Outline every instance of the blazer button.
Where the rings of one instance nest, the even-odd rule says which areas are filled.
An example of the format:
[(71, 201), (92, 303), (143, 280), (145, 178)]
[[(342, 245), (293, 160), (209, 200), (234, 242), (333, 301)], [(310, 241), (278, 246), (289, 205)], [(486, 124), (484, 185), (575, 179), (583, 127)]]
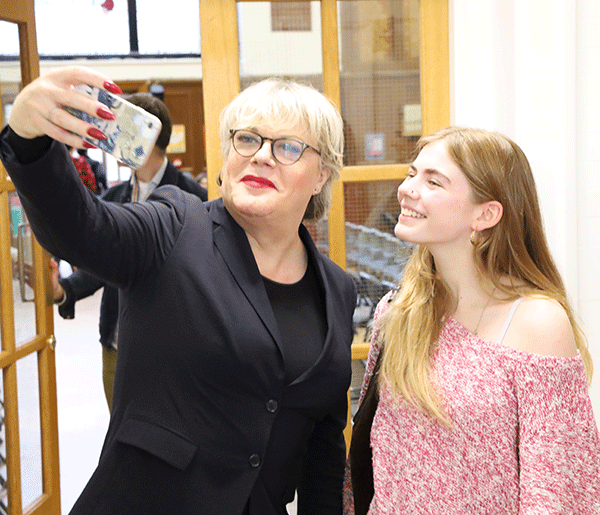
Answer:
[(258, 454), (252, 454), (249, 459), (249, 461), (250, 465), (254, 468), (256, 468), (260, 466), (260, 458)]
[(274, 413), (277, 411), (278, 407), (278, 403), (276, 400), (272, 399), (266, 403), (266, 408), (269, 413)]

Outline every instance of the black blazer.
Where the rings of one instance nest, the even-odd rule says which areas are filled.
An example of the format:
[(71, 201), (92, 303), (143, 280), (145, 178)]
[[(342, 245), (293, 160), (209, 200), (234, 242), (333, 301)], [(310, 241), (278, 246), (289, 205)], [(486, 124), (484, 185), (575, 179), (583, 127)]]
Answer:
[[(290, 384), (285, 384), (279, 331), (256, 263), (245, 233), (227, 212), (221, 200), (206, 203), (169, 185), (156, 191), (153, 202), (118, 205), (98, 200), (84, 188), (63, 146), (53, 142), (48, 152), (29, 165), (21, 165), (5, 142), (0, 139), (0, 156), (13, 180), (38, 241), (51, 252), (120, 287), (119, 350), (114, 389), (113, 411), (99, 466), (71, 512), (75, 515), (107, 514), (222, 515), (280, 515), (298, 487), (298, 514), (305, 515), (341, 513), (341, 495), (345, 448), (342, 432), (346, 422), (347, 396), (351, 373), (352, 316), (356, 297), (351, 278), (317, 250), (304, 226), (299, 231), (324, 289), (328, 330), (322, 353), (314, 365)], [(264, 484), (275, 484), (270, 497)]]
[[(72, 275), (59, 281), (65, 292), (65, 302), (58, 307), (59, 315), (66, 319), (73, 319), (75, 315), (75, 305), (77, 301), (92, 295), (101, 288), (104, 288), (101, 301), (99, 326), (100, 336), (100, 343), (104, 346), (111, 346), (114, 340), (115, 330), (117, 324), (119, 308), (118, 299), (118, 289), (105, 281), (87, 272), (79, 267)], [(206, 201), (208, 192), (195, 181), (182, 174), (169, 160), (164, 174), (158, 186), (173, 185), (183, 190), (193, 194)], [(116, 185), (107, 190), (102, 197), (105, 200), (113, 202), (124, 203), (130, 202), (132, 198), (132, 186), (129, 180)]]

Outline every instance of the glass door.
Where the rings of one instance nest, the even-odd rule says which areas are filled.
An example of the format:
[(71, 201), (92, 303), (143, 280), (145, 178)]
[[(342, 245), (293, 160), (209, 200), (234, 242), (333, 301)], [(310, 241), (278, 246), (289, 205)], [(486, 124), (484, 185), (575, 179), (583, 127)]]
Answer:
[[(55, 515), (60, 513), (58, 447), (52, 297), (49, 293), (48, 256), (35, 241), (19, 199), (10, 180), (0, 164), (0, 337), (1, 341), (0, 364), (2, 375), (0, 382), (0, 515)], [(3, 127), (7, 122), (13, 100), (21, 88), (39, 75), (39, 61), (37, 53), (33, 0), (16, 2), (0, 2), (0, 32), (5, 48), (13, 48), (20, 59), (0, 61), (0, 118)]]

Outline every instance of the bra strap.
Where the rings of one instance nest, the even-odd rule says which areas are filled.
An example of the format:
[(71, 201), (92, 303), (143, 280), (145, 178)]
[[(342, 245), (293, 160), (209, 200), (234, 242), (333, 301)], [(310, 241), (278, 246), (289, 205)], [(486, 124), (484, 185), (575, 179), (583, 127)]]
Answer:
[(514, 301), (512, 305), (509, 313), (504, 323), (497, 341), (497, 344), (501, 344), (503, 340), (511, 322), (515, 312), (519, 304), (523, 299), (525, 297), (520, 297)]

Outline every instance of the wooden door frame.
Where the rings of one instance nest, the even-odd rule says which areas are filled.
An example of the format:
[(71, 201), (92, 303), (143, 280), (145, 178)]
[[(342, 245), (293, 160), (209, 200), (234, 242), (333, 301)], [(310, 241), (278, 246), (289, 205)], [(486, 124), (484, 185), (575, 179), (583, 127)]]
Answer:
[[(60, 486), (57, 405), (53, 324), (53, 301), (48, 266), (49, 254), (33, 241), (34, 280), (36, 323), (36, 336), (24, 344), (16, 346), (14, 326), (14, 308), (12, 299), (12, 267), (0, 267), (0, 290), (11, 295), (3, 295), (1, 300), (3, 349), (0, 355), (0, 366), (3, 370), (4, 382), (9, 507), (11, 515), (58, 515), (60, 511)], [(17, 384), (17, 362), (24, 357), (37, 352), (42, 463), (42, 474), (43, 494), (23, 512), (21, 487), (22, 481), (20, 454)], [(37, 78), (40, 74), (36, 35), (34, 0), (0, 0), (0, 20), (18, 24), (20, 51), (21, 80), (23, 86)], [(0, 237), (4, 243), (10, 240), (10, 221), (8, 196), (15, 188), (0, 163)], [(10, 246), (0, 245), (0, 259), (2, 263), (11, 263)]]

